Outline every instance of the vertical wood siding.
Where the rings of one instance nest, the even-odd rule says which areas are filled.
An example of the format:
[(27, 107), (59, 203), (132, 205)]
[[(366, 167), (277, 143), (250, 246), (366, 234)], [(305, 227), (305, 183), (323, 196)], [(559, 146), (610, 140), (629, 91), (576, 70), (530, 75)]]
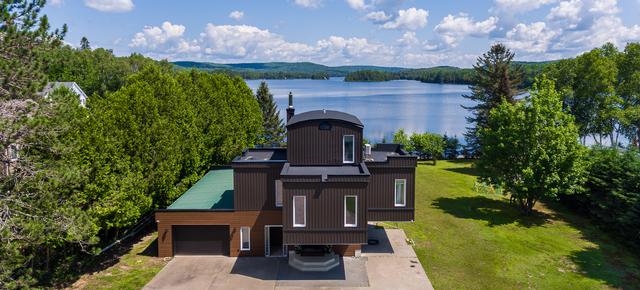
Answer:
[[(284, 190), (283, 225), (284, 238), (285, 244), (295, 245), (304, 244), (355, 244), (366, 243), (367, 215), (366, 210), (367, 198), (365, 194), (366, 183), (332, 183), (328, 182), (322, 183), (294, 183), (285, 181), (283, 185)], [(344, 227), (344, 195), (354, 195), (358, 196), (357, 207), (357, 227)], [(306, 227), (301, 228), (293, 227), (293, 196), (306, 196)]]
[(415, 212), (413, 208), (411, 209), (406, 208), (399, 210), (390, 209), (380, 210), (369, 210), (367, 214), (369, 220), (372, 221), (399, 222), (406, 222), (415, 220)]
[[(229, 256), (264, 256), (264, 229), (265, 225), (282, 225), (282, 215), (281, 211), (253, 211), (231, 212), (212, 212), (214, 211), (203, 212), (162, 211), (155, 214), (157, 223), (158, 237), (158, 257), (168, 257), (173, 256), (173, 244), (172, 227), (175, 225), (229, 225)], [(244, 226), (251, 227), (250, 234), (251, 251), (240, 251), (240, 227)]]
[(370, 168), (374, 167), (377, 168), (381, 167), (388, 168), (416, 168), (417, 164), (417, 157), (413, 156), (388, 156), (386, 162), (366, 162), (367, 167)]
[(284, 231), (283, 242), (287, 245), (339, 245), (362, 244), (367, 244), (367, 230), (354, 230), (338, 232), (339, 231), (321, 231), (307, 230), (305, 231)]
[[(370, 167), (369, 168), (371, 175), (366, 191), (367, 198), (368, 218), (371, 221), (409, 221), (414, 220), (415, 190), (415, 168)], [(395, 201), (395, 179), (406, 179), (406, 207), (397, 207), (394, 205)]]
[(280, 172), (284, 163), (267, 163), (265, 164), (254, 164), (254, 167), (249, 167), (252, 165), (234, 166), (234, 208), (237, 210), (281, 210), (281, 208), (275, 206), (275, 180), (280, 179)]
[(346, 122), (338, 121), (326, 121), (332, 124), (331, 130), (319, 130), (318, 127), (320, 123), (325, 121), (315, 120), (293, 125), (287, 128), (287, 156), (288, 162), (292, 165), (336, 165), (343, 164), (343, 135), (354, 135), (354, 141), (355, 151), (354, 160), (356, 164), (362, 162), (362, 128)]

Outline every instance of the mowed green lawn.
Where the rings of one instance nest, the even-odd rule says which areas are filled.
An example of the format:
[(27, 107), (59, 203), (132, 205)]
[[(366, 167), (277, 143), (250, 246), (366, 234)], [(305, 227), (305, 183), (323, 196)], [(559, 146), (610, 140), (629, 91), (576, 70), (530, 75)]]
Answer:
[(146, 235), (135, 241), (126, 241), (133, 244), (126, 246), (122, 253), (110, 253), (115, 259), (106, 259), (105, 263), (102, 267), (98, 266), (101, 270), (83, 275), (72, 285), (68, 288), (73, 289), (140, 289), (150, 281), (169, 261), (156, 257), (157, 253), (157, 235), (154, 231), (154, 233)]
[(476, 189), (475, 183), (476, 177), (470, 162), (453, 162), (441, 161), (435, 166), (424, 164), (418, 165), (416, 180), (416, 220), (412, 223), (391, 223), (404, 229), (408, 237), (414, 240), (416, 252), (435, 289), (601, 289), (612, 288), (633, 289), (640, 288), (640, 259), (590, 224), (588, 220), (572, 214), (557, 205), (551, 207), (540, 204), (535, 207), (541, 213), (524, 219), (517, 210), (509, 204), (508, 198), (485, 189)]

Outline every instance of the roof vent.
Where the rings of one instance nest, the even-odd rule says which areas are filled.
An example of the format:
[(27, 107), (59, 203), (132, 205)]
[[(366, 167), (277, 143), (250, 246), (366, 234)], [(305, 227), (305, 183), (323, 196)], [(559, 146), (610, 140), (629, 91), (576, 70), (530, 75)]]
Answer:
[(365, 147), (365, 160), (372, 160), (372, 156), (371, 158), (372, 152), (372, 148), (370, 144), (366, 144), (364, 145)]
[(293, 106), (293, 95), (290, 91), (288, 96), (289, 98), (289, 105), (286, 110), (286, 118), (287, 122), (294, 116), (295, 112), (295, 110)]
[(293, 97), (292, 92), (289, 92), (288, 97), (288, 107), (293, 108)]

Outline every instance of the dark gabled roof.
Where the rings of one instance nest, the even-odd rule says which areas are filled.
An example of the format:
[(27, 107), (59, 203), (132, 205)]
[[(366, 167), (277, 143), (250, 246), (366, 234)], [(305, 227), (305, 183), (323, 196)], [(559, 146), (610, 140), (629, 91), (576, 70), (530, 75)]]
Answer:
[(362, 123), (356, 116), (346, 113), (338, 111), (328, 110), (315, 110), (294, 115), (287, 123), (287, 126), (307, 121), (316, 120), (337, 120), (346, 122), (351, 123), (360, 127), (364, 127)]

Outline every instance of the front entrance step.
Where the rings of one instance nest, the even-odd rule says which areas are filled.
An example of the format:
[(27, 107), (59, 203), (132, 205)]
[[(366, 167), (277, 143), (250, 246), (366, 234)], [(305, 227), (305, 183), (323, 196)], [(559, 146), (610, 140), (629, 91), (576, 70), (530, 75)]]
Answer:
[(325, 256), (301, 256), (293, 251), (289, 251), (289, 265), (298, 270), (305, 272), (324, 272), (328, 271), (332, 269), (340, 264), (339, 256), (334, 253), (323, 255)]

